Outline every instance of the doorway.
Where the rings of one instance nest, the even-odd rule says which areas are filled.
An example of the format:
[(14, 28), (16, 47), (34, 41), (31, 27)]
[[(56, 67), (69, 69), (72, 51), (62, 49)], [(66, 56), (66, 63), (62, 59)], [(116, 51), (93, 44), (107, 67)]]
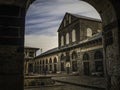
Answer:
[(89, 70), (89, 62), (85, 62), (83, 63), (84, 67), (83, 65), (84, 69), (84, 75), (89, 75), (90, 71)]

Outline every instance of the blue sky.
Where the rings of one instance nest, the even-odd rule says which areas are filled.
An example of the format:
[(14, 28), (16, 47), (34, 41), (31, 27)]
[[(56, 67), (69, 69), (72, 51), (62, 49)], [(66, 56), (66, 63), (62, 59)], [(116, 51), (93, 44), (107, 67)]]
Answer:
[(101, 19), (99, 15), (94, 8), (90, 5), (82, 1), (78, 0), (36, 0), (29, 8), (26, 15), (25, 32), (25, 46), (28, 46), (42, 48), (44, 52), (45, 51), (47, 50), (58, 46), (58, 40), (57, 31), (62, 20), (66, 12), (73, 13), (85, 16)]

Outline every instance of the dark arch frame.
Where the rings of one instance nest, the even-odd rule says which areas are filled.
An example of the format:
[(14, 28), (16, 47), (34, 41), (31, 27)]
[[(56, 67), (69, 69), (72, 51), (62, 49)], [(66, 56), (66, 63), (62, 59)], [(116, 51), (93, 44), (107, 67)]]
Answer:
[[(1, 46), (1, 50), (2, 52), (0, 53), (2, 60), (1, 59), (0, 72), (1, 74), (4, 79), (4, 80), (0, 81), (0, 85), (2, 83), (6, 83), (5, 86), (1, 85), (1, 88), (6, 90), (9, 89), (23, 90), (23, 78), (24, 80), (23, 73), (23, 63), (24, 57), (23, 52), (24, 44), (24, 22), (25, 16), (27, 9), (32, 2), (36, 0), (21, 0), (21, 2), (18, 0), (12, 0), (12, 2), (7, 0), (1, 0), (0, 3), (2, 7), (0, 11), (5, 10), (7, 8), (6, 10), (9, 11), (14, 11), (14, 9), (17, 11), (15, 12), (9, 12), (8, 14), (4, 13), (1, 13), (0, 15), (9, 15), (14, 16), (14, 15), (18, 16), (18, 12), (20, 17), (18, 21), (16, 20), (18, 19), (14, 17), (13, 16), (14, 20), (13, 24), (17, 22), (19, 23), (17, 23), (20, 28), (22, 28), (21, 33), (23, 33), (23, 34), (20, 39), (15, 33), (16, 37), (17, 38), (14, 38), (6, 37), (6, 35), (10, 34), (12, 31), (7, 34), (4, 34), (2, 31), (3, 37), (0, 38), (1, 40), (0, 44)], [(104, 46), (105, 56), (106, 54), (108, 56), (112, 54), (114, 51), (113, 59), (115, 59), (113, 62), (115, 63), (110, 63), (110, 66), (115, 66), (114, 70), (113, 71), (112, 70), (113, 74), (110, 73), (111, 71), (110, 67), (109, 69), (108, 61), (110, 61), (110, 58), (107, 58), (106, 60), (106, 55), (105, 57), (105, 66), (107, 66), (105, 72), (107, 77), (111, 78), (111, 81), (109, 81), (113, 90), (120, 90), (120, 74), (114, 71), (119, 71), (120, 65), (119, 67), (120, 62), (119, 57), (118, 57), (120, 53), (119, 43), (120, 35), (119, 31), (120, 27), (120, 4), (119, 6), (120, 2), (119, 0), (100, 0), (100, 2), (97, 0), (81, 0), (87, 2), (93, 6), (100, 14), (102, 18), (103, 22), (103, 34), (104, 38), (108, 37), (107, 35), (107, 31), (111, 33), (114, 32), (114, 34), (116, 39), (117, 40), (113, 39), (114, 41), (112, 45), (110, 42), (110, 45), (105, 43), (104, 42)], [(0, 27), (1, 29), (4, 28), (9, 24), (11, 24), (12, 21), (10, 20), (9, 22), (2, 24), (4, 22), (0, 23), (2, 27)], [(6, 65), (5, 60), (6, 62), (8, 57), (9, 59), (9, 56), (12, 56), (11, 60), (8, 61), (7, 65)], [(2, 19), (4, 19), (8, 20), (7, 17), (3, 17)], [(116, 84), (115, 87), (111, 84), (115, 83)], [(19, 32), (17, 29), (13, 28), (12, 30), (14, 29)], [(112, 52), (109, 53), (109, 48)], [(107, 41), (110, 39), (112, 40), (111, 36)], [(15, 59), (13, 56), (13, 55), (17, 57)], [(9, 68), (8, 70), (6, 66), (8, 66), (9, 66)], [(17, 67), (17, 71), (15, 68), (12, 67)], [(6, 77), (3, 76), (5, 73)], [(109, 11), (109, 13), (104, 11)], [(9, 53), (9, 52), (13, 52), (14, 53)], [(2, 68), (5, 67), (5, 70)], [(13, 8), (13, 7), (17, 7), (17, 8)], [(108, 45), (110, 46), (112, 47), (108, 47)], [(108, 16), (111, 15), (112, 17)], [(6, 30), (9, 31), (9, 30), (10, 29)], [(7, 44), (8, 46), (8, 47), (6, 46)], [(17, 82), (17, 83), (15, 82), (16, 80)], [(8, 42), (5, 41), (7, 40)], [(14, 74), (14, 78), (13, 76)], [(12, 43), (9, 43), (10, 42)], [(116, 64), (118, 65), (115, 65)]]
[(46, 59), (46, 64), (48, 64), (48, 59)]

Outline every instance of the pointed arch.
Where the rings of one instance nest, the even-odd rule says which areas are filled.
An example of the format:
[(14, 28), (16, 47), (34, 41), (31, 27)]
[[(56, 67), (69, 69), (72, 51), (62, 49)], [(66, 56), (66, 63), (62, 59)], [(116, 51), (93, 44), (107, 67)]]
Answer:
[(54, 61), (54, 63), (57, 63), (57, 58), (55, 56)]
[(49, 62), (50, 63), (52, 63), (52, 59), (50, 57)]

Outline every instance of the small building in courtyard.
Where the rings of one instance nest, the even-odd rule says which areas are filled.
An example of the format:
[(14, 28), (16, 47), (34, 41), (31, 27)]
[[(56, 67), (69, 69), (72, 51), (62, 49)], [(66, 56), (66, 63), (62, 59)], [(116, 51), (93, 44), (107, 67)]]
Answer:
[(36, 51), (40, 49), (39, 48), (29, 47), (26, 46), (24, 49), (24, 74), (30, 74), (34, 73), (34, 59), (36, 56)]

